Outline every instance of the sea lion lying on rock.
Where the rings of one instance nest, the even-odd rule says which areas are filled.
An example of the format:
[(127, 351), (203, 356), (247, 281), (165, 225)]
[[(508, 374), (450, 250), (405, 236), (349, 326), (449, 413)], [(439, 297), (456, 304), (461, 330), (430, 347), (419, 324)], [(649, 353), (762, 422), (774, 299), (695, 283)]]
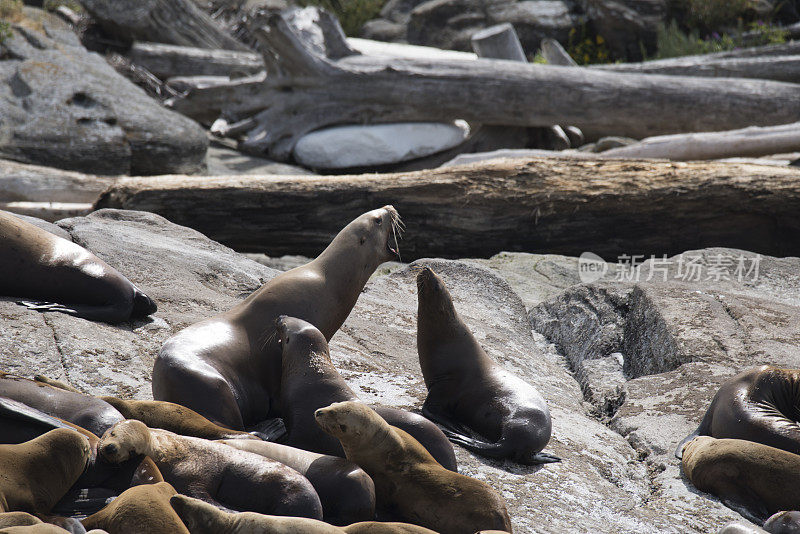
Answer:
[(126, 419), (108, 430), (101, 439), (99, 450), (108, 461), (115, 463), (124, 462), (133, 456), (146, 455), (152, 458), (167, 481), (179, 492), (196, 497), (222, 508), (240, 511), (254, 511), (270, 514), (317, 518), (322, 518), (322, 508), (318, 495), (309, 481), (293, 469), (258, 455), (233, 448), (224, 444), (193, 437), (183, 436), (159, 429), (150, 429), (140, 421)]
[(170, 498), (177, 493), (171, 485), (165, 482), (160, 482), (152, 485), (139, 486), (126, 490), (110, 504), (95, 514), (83, 520), (83, 524), (87, 529), (98, 528), (105, 530), (110, 534), (127, 534), (137, 532), (152, 534), (190, 534), (186, 527), (170, 505)]
[(348, 459), (362, 467), (372, 478), (375, 483), (377, 505), (394, 511), (405, 521), (414, 523), (444, 534), (460, 534), (486, 529), (496, 529), (511, 532), (511, 524), (503, 498), (485, 483), (443, 468), (417, 441), (404, 431), (391, 426), (373, 410), (362, 403), (349, 401), (336, 403), (316, 411), (315, 416), (319, 425), (326, 431), (340, 440)]

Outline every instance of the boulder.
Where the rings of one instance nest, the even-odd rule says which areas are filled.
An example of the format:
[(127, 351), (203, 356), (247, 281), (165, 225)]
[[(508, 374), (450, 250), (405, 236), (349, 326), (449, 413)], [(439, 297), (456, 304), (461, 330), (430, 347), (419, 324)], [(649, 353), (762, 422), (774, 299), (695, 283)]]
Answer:
[(109, 66), (101, 56), (87, 51), (65, 23), (47, 12), (25, 7), (25, 18), (11, 26), (12, 35), (0, 45), (0, 138), (0, 157), (66, 169), (107, 175), (189, 173), (199, 170), (207, 147), (205, 134), (198, 124), (174, 112), (165, 109)]
[(457, 50), (471, 50), (470, 39), (474, 33), (494, 25), (504, 23), (512, 23), (527, 54), (532, 55), (538, 50), (541, 40), (550, 37), (566, 43), (570, 29), (581, 24), (582, 20), (569, 3), (559, 0), (525, 0), (519, 1), (503, 0), (480, 1), (476, 0), (430, 0), (418, 5), (410, 12), (406, 37), (409, 43), (425, 45)]
[(666, 23), (671, 2), (667, 0), (581, 0), (581, 6), (597, 35), (601, 36), (609, 48), (613, 58), (631, 61), (642, 61), (642, 46), (649, 53), (654, 53), (656, 46), (657, 30), (660, 24)]
[(464, 141), (469, 135), (469, 128), (464, 122), (457, 122), (453, 124), (437, 123), (413, 123), (409, 122), (360, 126), (356, 125), (332, 127), (313, 132), (302, 137), (297, 143), (293, 152), (294, 159), (302, 165), (317, 169), (338, 169), (391, 164), (431, 155), (455, 147)]
[[(553, 436), (546, 450), (563, 458), (562, 463), (531, 467), (480, 458), (456, 446), (461, 472), (489, 483), (505, 497), (516, 534), (569, 532), (660, 533), (712, 532), (741, 517), (709, 495), (697, 492), (682, 475), (671, 450), (699, 421), (718, 384), (743, 368), (764, 363), (800, 367), (798, 321), (800, 298), (800, 259), (760, 256), (758, 275), (743, 273), (741, 281), (734, 271), (740, 256), (750, 268), (756, 255), (731, 249), (707, 249), (669, 258), (672, 264), (645, 264), (636, 271), (610, 263), (604, 277), (591, 284), (581, 284), (578, 258), (524, 254), (502, 254), (487, 260), (420, 260), (440, 273), (450, 288), (457, 309), (490, 356), (535, 386), (548, 402), (553, 419)], [(160, 310), (147, 320), (113, 326), (53, 313), (40, 313), (0, 300), (0, 369), (30, 376), (41, 373), (64, 380), (88, 392), (147, 399), (152, 361), (164, 340), (183, 327), (232, 306), (278, 273), (192, 231), (150, 213), (102, 210), (87, 216), (58, 222), (71, 238), (114, 266), (158, 302)], [(367, 285), (349, 318), (331, 341), (331, 358), (346, 380), (365, 401), (419, 410), (426, 394), (416, 354), (416, 270), (414, 265), (381, 268)], [(720, 265), (729, 265), (728, 280), (719, 275)], [(683, 277), (691, 263), (693, 277)]]
[(241, 174), (258, 175), (306, 175), (314, 173), (302, 167), (276, 162), (263, 158), (256, 157), (245, 154), (231, 148), (212, 144), (208, 150), (206, 160), (207, 174), (211, 176), (222, 175), (237, 175)]

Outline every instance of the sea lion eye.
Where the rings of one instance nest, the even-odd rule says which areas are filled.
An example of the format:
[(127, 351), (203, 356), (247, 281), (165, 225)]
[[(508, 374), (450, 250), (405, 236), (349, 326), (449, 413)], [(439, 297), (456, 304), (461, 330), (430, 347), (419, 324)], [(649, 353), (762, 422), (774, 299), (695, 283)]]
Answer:
[(382, 219), (379, 217), (375, 219), (376, 226), (377, 225), (381, 225), (382, 223)]

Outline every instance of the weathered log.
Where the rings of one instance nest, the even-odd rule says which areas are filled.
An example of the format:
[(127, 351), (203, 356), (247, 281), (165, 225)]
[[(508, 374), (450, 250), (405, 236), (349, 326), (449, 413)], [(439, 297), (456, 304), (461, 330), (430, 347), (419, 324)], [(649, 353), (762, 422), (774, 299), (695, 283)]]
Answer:
[(737, 157), (757, 157), (767, 155), (800, 151), (800, 122), (770, 127), (751, 127), (731, 131), (703, 133), (679, 134), (647, 138), (638, 143), (608, 150), (602, 153), (604, 157), (635, 158), (664, 158), (674, 160), (701, 160)]
[(509, 23), (505, 23), (496, 25), (477, 32), (471, 37), (471, 45), (476, 54), (480, 57), (490, 59), (499, 59), (523, 62), (528, 62), (514, 27)]
[(138, 40), (204, 48), (217, 48), (247, 51), (247, 47), (227, 34), (225, 30), (209, 16), (200, 10), (192, 0), (81, 0), (81, 4), (103, 28), (117, 38), (130, 42)]
[(796, 83), (800, 82), (800, 55), (784, 55), (780, 56), (761, 56), (737, 58), (709, 58), (702, 56), (691, 56), (683, 58), (672, 58), (668, 60), (653, 61), (637, 63), (625, 63), (610, 65), (599, 65), (592, 67), (601, 70), (648, 74), (658, 74), (709, 77), (720, 77), (751, 78)]
[(445, 257), (487, 256), (503, 250), (578, 255), (588, 250), (610, 259), (622, 254), (669, 254), (710, 246), (726, 246), (779, 256), (800, 255), (800, 169), (711, 162), (701, 164), (665, 161), (540, 158), (529, 160), (509, 160), (401, 174), (342, 176), (246, 176), (224, 177), (166, 176), (158, 178), (122, 178), (103, 194), (96, 206), (152, 211), (178, 224), (187, 225), (240, 251), (265, 252), (273, 257), (285, 254), (317, 255), (346, 222), (366, 210), (390, 203), (398, 209), (408, 227), (401, 245), (404, 261), (424, 256)]
[(254, 32), (262, 42), (261, 48), (269, 74), (262, 83), (240, 83), (205, 90), (203, 96), (175, 102), (176, 108), (192, 116), (202, 107), (222, 109), (232, 125), (241, 120), (254, 120), (257, 124), (242, 142), (243, 149), (267, 153), (271, 159), (286, 160), (299, 136), (329, 124), (426, 120), (445, 121), (460, 118), (474, 122), (520, 126), (577, 125), (590, 137), (603, 132), (637, 138), (682, 132), (727, 130), (752, 125), (772, 125), (800, 120), (800, 85), (760, 80), (737, 80), (637, 74), (488, 60), (464, 61), (422, 61), (364, 57), (349, 50), (337, 21), (326, 13), (310, 8), (257, 19)]
[(163, 80), (169, 78), (179, 76), (225, 76), (234, 77), (252, 74), (264, 69), (262, 57), (256, 53), (231, 50), (190, 47), (144, 42), (135, 42), (128, 53), (129, 60), (143, 67)]
[(578, 66), (574, 59), (570, 56), (559, 42), (550, 38), (546, 38), (541, 41), (541, 52), (548, 64), (566, 66)]

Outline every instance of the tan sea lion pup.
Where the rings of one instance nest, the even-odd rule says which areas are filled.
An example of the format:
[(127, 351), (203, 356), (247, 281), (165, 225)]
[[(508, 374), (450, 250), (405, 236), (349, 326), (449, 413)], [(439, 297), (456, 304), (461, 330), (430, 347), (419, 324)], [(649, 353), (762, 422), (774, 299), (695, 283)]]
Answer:
[(502, 497), (485, 483), (445, 469), (415, 440), (405, 432), (389, 425), (373, 410), (360, 402), (340, 402), (318, 410), (315, 415), (318, 423), (323, 429), (340, 440), (348, 459), (359, 465), (374, 479), (378, 506), (390, 508), (406, 520), (444, 534), (463, 534), (483, 529), (511, 531), (511, 523)]
[(308, 321), (321, 331), (329, 341), (348, 316), (370, 276), (381, 263), (398, 257), (395, 237), (401, 225), (397, 211), (389, 205), (360, 216), (345, 227), (316, 259), (307, 264), (278, 275), (242, 302), (227, 311), (188, 327), (167, 340), (155, 361), (152, 380), (153, 398), (189, 407), (218, 424), (239, 430), (272, 417), (280, 416), (279, 407), (281, 372), (281, 351), (275, 335), (275, 318), (284, 314)]
[(126, 419), (108, 430), (101, 439), (98, 449), (109, 462), (120, 463), (135, 455), (146, 455), (152, 458), (165, 478), (178, 492), (197, 497), (222, 508), (301, 517), (322, 518), (322, 509), (319, 497), (310, 482), (296, 471), (284, 465), (255, 454), (235, 449), (224, 444), (193, 437), (183, 436), (159, 429), (150, 429), (140, 421)]
[(696, 430), (681, 442), (676, 450), (676, 455), (679, 459), (684, 444), (699, 435), (721, 438), (739, 439), (756, 442), (800, 454), (800, 422), (797, 417), (800, 412), (800, 397), (796, 394), (800, 387), (800, 369), (784, 369), (773, 366), (763, 365), (740, 373), (723, 383), (715, 395), (700, 424)]
[(156, 312), (156, 304), (115, 269), (81, 246), (44, 230), (7, 212), (0, 211), (0, 295), (48, 301), (44, 303), (21, 302), (32, 309), (43, 311), (56, 311), (90, 320), (116, 323), (146, 316)]
[(36, 515), (47, 515), (55, 505), (77, 481), (86, 468), (91, 454), (89, 442), (86, 437), (70, 429), (61, 428), (53, 430), (37, 438), (18, 445), (0, 445), (0, 512), (21, 511)]
[(86, 518), (82, 522), (86, 529), (98, 528), (103, 529), (112, 534), (126, 534), (136, 532), (151, 534), (190, 534), (186, 527), (170, 505), (170, 498), (177, 493), (171, 485), (165, 482), (131, 488), (124, 492), (110, 504), (95, 514)]
[[(551, 417), (545, 400), (533, 386), (501, 367), (487, 355), (456, 311), (447, 287), (439, 276), (426, 266), (417, 275), (418, 297), (418, 317), (417, 344), (420, 364), (428, 393), (422, 409), (423, 415), (440, 424), (451, 441), (479, 454), (495, 458), (509, 458), (522, 464), (535, 464), (561, 461), (557, 457), (541, 452), (551, 437)], [(473, 432), (479, 434), (483, 438), (472, 437)]]
[(735, 510), (753, 522), (760, 523), (773, 514), (783, 510), (800, 510), (800, 491), (796, 491), (800, 473), (800, 456), (786, 451), (758, 443), (735, 439), (718, 439), (706, 436), (701, 436), (693, 439), (684, 446), (682, 461), (683, 471), (697, 489), (715, 495), (727, 506)]
[(175, 495), (170, 501), (175, 510), (193, 534), (436, 534), (435, 532), (420, 526), (401, 523), (384, 523), (372, 521), (357, 523), (343, 527), (337, 527), (317, 520), (291, 517), (270, 516), (251, 512), (246, 512), (233, 514), (224, 512), (202, 501), (181, 495)]

